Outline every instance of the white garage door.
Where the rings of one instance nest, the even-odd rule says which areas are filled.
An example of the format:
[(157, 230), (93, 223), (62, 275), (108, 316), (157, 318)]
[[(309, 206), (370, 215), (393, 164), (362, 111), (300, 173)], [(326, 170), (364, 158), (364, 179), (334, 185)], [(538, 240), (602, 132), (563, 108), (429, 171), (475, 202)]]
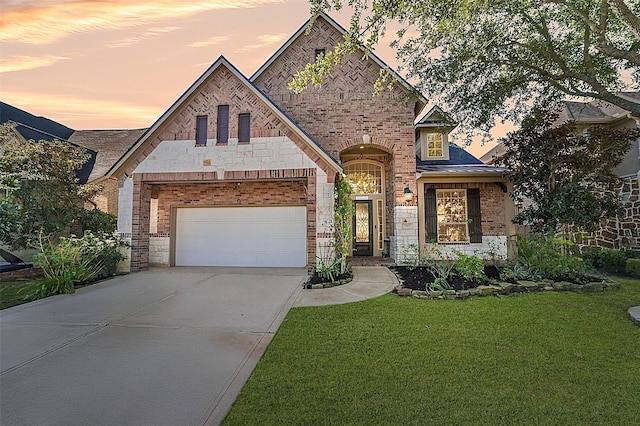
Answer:
[(238, 207), (180, 208), (176, 209), (175, 266), (245, 266), (278, 267), (304, 267), (307, 263), (306, 236), (306, 206), (285, 206), (283, 207)]

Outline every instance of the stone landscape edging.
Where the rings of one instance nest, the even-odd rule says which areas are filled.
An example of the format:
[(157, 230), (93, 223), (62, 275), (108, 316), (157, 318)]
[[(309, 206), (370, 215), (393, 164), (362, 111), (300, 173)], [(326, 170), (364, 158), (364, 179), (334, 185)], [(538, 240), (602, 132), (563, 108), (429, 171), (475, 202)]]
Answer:
[(527, 293), (549, 291), (569, 291), (591, 293), (607, 291), (620, 288), (620, 283), (609, 280), (595, 281), (584, 284), (578, 284), (565, 281), (560, 281), (556, 282), (546, 279), (538, 282), (522, 280), (515, 282), (517, 283), (500, 282), (494, 285), (481, 285), (475, 288), (464, 290), (429, 291), (413, 290), (405, 287), (401, 284), (395, 287), (394, 292), (399, 296), (409, 296), (421, 299), (465, 299), (472, 296), (488, 296)]
[(338, 286), (346, 284), (352, 281), (353, 280), (353, 276), (349, 277), (351, 278), (346, 278), (341, 280), (329, 282), (324, 283), (310, 284), (307, 282), (305, 282), (304, 287), (304, 289), (318, 289), (329, 288)]

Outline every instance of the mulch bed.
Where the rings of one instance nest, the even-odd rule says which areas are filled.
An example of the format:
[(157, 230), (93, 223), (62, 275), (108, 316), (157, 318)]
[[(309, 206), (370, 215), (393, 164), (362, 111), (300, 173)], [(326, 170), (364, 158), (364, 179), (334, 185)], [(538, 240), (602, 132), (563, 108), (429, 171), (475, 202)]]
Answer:
[[(425, 291), (428, 284), (433, 283), (436, 277), (432, 273), (427, 267), (421, 266), (412, 267), (406, 266), (395, 266), (390, 268), (398, 277), (404, 287), (413, 290)], [(447, 279), (448, 284), (455, 290), (468, 290), (479, 286), (488, 284), (488, 281), (467, 280), (461, 276), (454, 273)], [(495, 279), (499, 279), (499, 272), (498, 268), (492, 265), (487, 265), (484, 269), (484, 273), (488, 278)]]

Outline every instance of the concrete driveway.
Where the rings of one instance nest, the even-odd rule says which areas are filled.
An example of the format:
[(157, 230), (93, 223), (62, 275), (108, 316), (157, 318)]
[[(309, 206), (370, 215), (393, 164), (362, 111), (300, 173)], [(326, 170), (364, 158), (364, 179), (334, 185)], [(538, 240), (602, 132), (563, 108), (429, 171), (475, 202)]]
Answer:
[(217, 424), (222, 420), (299, 293), (306, 274), (305, 269), (162, 268), (120, 277), (80, 289), (76, 294), (56, 296), (0, 312), (0, 421), (1, 425), (194, 425)]

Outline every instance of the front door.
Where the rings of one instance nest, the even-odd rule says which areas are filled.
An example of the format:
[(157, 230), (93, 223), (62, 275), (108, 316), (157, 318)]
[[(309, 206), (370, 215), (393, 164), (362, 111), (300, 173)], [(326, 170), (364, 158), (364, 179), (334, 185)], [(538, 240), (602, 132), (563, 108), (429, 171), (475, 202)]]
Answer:
[(354, 211), (353, 228), (354, 232), (353, 255), (356, 256), (373, 256), (373, 225), (372, 204), (372, 200), (356, 200), (354, 203)]

